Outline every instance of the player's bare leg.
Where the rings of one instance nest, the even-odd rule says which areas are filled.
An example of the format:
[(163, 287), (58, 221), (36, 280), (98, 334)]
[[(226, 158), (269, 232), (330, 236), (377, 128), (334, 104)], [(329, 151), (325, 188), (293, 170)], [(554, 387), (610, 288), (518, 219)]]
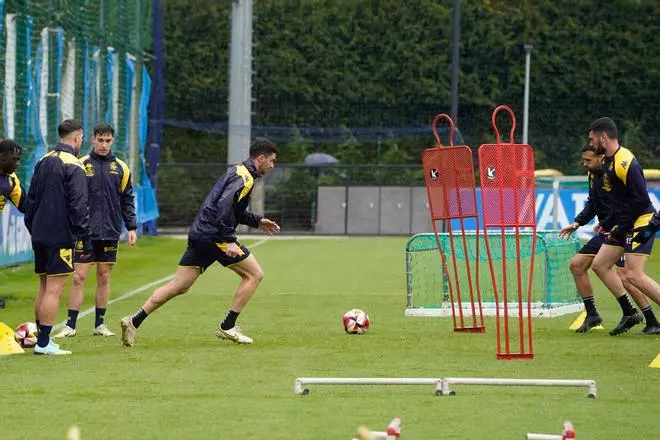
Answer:
[(50, 340), (50, 334), (56, 319), (60, 300), (66, 284), (68, 280), (68, 275), (62, 275), (58, 276), (44, 276), (46, 279), (45, 291), (39, 303), (38, 315), (40, 323), (37, 346), (36, 344), (33, 354), (71, 354), (71, 351), (62, 350)]
[(171, 281), (155, 290), (139, 310), (131, 316), (127, 316), (121, 319), (122, 335), (123, 344), (127, 346), (133, 346), (138, 328), (147, 316), (173, 298), (187, 292), (201, 274), (201, 269), (197, 267), (182, 267), (178, 267), (174, 277)]
[(602, 320), (597, 311), (594, 300), (593, 290), (587, 270), (591, 267), (594, 257), (593, 255), (577, 254), (571, 260), (569, 266), (570, 271), (573, 277), (578, 291), (585, 305), (586, 315), (584, 322), (575, 332), (584, 333), (592, 328), (601, 324)]
[(52, 337), (57, 338), (73, 337), (76, 336), (76, 327), (78, 314), (83, 303), (84, 295), (83, 290), (84, 284), (88, 276), (89, 271), (91, 267), (91, 263), (74, 263), (74, 269), (73, 280), (68, 302), (67, 322), (64, 328)]
[(233, 298), (232, 304), (225, 318), (220, 324), (216, 334), (219, 338), (228, 339), (234, 342), (242, 344), (248, 344), (253, 342), (252, 339), (242, 333), (240, 329), (234, 324), (239, 314), (255, 293), (264, 276), (263, 270), (255, 258), (251, 253), (245, 260), (228, 267), (240, 276), (241, 280)]
[(114, 336), (114, 333), (108, 329), (104, 322), (105, 313), (109, 302), (111, 273), (114, 265), (109, 263), (97, 263), (97, 285), (95, 299), (95, 321), (93, 334), (108, 337)]
[(37, 296), (35, 300), (34, 310), (35, 322), (38, 328), (40, 324), (40, 320), (39, 311), (42, 301), (46, 291), (47, 275), (39, 275), (39, 288)]
[(627, 332), (629, 329), (643, 321), (643, 314), (636, 309), (630, 302), (624, 289), (622, 281), (613, 269), (614, 265), (623, 255), (623, 248), (617, 246), (603, 245), (598, 252), (592, 263), (592, 269), (600, 279), (617, 299), (622, 310), (623, 315), (618, 325), (609, 334), (615, 336)]
[(645, 273), (648, 256), (639, 254), (626, 254), (626, 266), (627, 282), (640, 293), (646, 302), (644, 306), (638, 303), (646, 319), (646, 325), (642, 333), (645, 334), (660, 334), (660, 326), (653, 312), (652, 307), (647, 298), (652, 299), (655, 303), (660, 305), (660, 285)]

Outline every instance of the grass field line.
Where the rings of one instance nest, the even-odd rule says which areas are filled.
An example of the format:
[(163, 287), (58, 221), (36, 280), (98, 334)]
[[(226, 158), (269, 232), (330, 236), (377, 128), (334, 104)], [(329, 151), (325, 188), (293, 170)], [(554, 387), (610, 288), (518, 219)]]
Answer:
[[(155, 286), (162, 284), (171, 280), (174, 278), (174, 274), (170, 274), (170, 275), (148, 283), (140, 287), (125, 293), (122, 295), (109, 301), (108, 305), (124, 300)], [(95, 307), (92, 307), (80, 312), (77, 319), (90, 315), (95, 312)], [(250, 249), (257, 247), (267, 242), (269, 238), (264, 238), (249, 246)], [(52, 327), (55, 331), (65, 326), (67, 321), (65, 320)]]

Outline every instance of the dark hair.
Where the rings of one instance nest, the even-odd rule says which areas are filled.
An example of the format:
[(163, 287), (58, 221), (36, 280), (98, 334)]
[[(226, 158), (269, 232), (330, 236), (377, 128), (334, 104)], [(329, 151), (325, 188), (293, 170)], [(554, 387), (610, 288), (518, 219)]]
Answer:
[(77, 131), (81, 131), (83, 129), (82, 125), (78, 120), (68, 119), (59, 124), (58, 129), (58, 134), (60, 139), (64, 139), (73, 133)]
[(588, 144), (583, 145), (582, 149), (581, 147), (581, 152), (585, 152), (589, 151), (594, 153), (598, 155), (596, 146), (592, 146), (587, 143)]
[(591, 124), (588, 130), (598, 134), (603, 133), (607, 134), (608, 137), (612, 139), (618, 139), (618, 133), (617, 126), (611, 118), (607, 117), (597, 119)]
[(257, 137), (251, 142), (249, 154), (250, 154), (250, 158), (255, 158), (262, 154), (267, 155), (274, 153), (278, 153), (279, 151), (278, 147), (271, 141), (267, 138), (263, 137)]
[(18, 143), (13, 140), (9, 139), (5, 139), (0, 142), (0, 155), (19, 153), (20, 154), (23, 152), (22, 147)]
[(108, 135), (108, 134), (114, 137), (115, 132), (114, 131), (113, 127), (106, 123), (103, 122), (98, 124), (94, 126), (93, 133), (94, 136), (103, 135)]

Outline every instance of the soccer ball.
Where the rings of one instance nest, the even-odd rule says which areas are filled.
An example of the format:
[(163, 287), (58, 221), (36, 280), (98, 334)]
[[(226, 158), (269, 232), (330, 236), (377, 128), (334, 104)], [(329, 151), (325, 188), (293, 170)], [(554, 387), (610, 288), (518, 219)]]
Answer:
[(345, 313), (342, 320), (345, 331), (350, 334), (362, 334), (367, 332), (370, 325), (370, 321), (368, 315), (363, 311), (359, 309), (352, 309)]
[(14, 335), (15, 339), (21, 347), (26, 348), (31, 348), (35, 346), (37, 342), (37, 327), (35, 323), (31, 322), (24, 322), (17, 327)]

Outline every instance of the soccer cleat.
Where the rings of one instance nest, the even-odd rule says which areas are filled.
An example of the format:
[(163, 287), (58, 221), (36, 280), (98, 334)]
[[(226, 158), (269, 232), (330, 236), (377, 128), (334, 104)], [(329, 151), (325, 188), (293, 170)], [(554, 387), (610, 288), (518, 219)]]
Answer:
[(137, 330), (134, 326), (132, 322), (132, 316), (126, 316), (120, 320), (122, 331), (122, 341), (124, 345), (130, 347), (134, 346), (134, 342), (137, 334)]
[(93, 335), (98, 336), (103, 336), (107, 337), (116, 336), (114, 335), (116, 334), (109, 330), (105, 324), (101, 324), (94, 329)]
[(585, 333), (592, 328), (602, 324), (602, 318), (598, 315), (591, 316), (586, 314), (583, 324), (575, 331), (578, 333)]
[(69, 327), (70, 326), (65, 326), (60, 332), (53, 336), (51, 337), (55, 338), (59, 338), (74, 337), (76, 336), (76, 329)]
[(33, 355), (69, 355), (73, 353), (67, 350), (63, 350), (58, 346), (51, 340), (49, 340), (49, 344), (45, 347), (41, 347), (37, 345), (34, 348)]
[(657, 325), (649, 326), (645, 326), (643, 330), (638, 334), (641, 335), (660, 335), (660, 324), (655, 324)]
[(236, 326), (228, 330), (223, 330), (219, 325), (216, 334), (216, 336), (221, 339), (226, 339), (239, 344), (250, 344), (254, 341), (249, 337), (241, 332), (240, 327)]
[(609, 335), (614, 336), (619, 335), (625, 333), (634, 326), (639, 324), (643, 322), (644, 318), (643, 314), (639, 311), (635, 311), (632, 315), (623, 315), (619, 323), (614, 329), (609, 332)]

